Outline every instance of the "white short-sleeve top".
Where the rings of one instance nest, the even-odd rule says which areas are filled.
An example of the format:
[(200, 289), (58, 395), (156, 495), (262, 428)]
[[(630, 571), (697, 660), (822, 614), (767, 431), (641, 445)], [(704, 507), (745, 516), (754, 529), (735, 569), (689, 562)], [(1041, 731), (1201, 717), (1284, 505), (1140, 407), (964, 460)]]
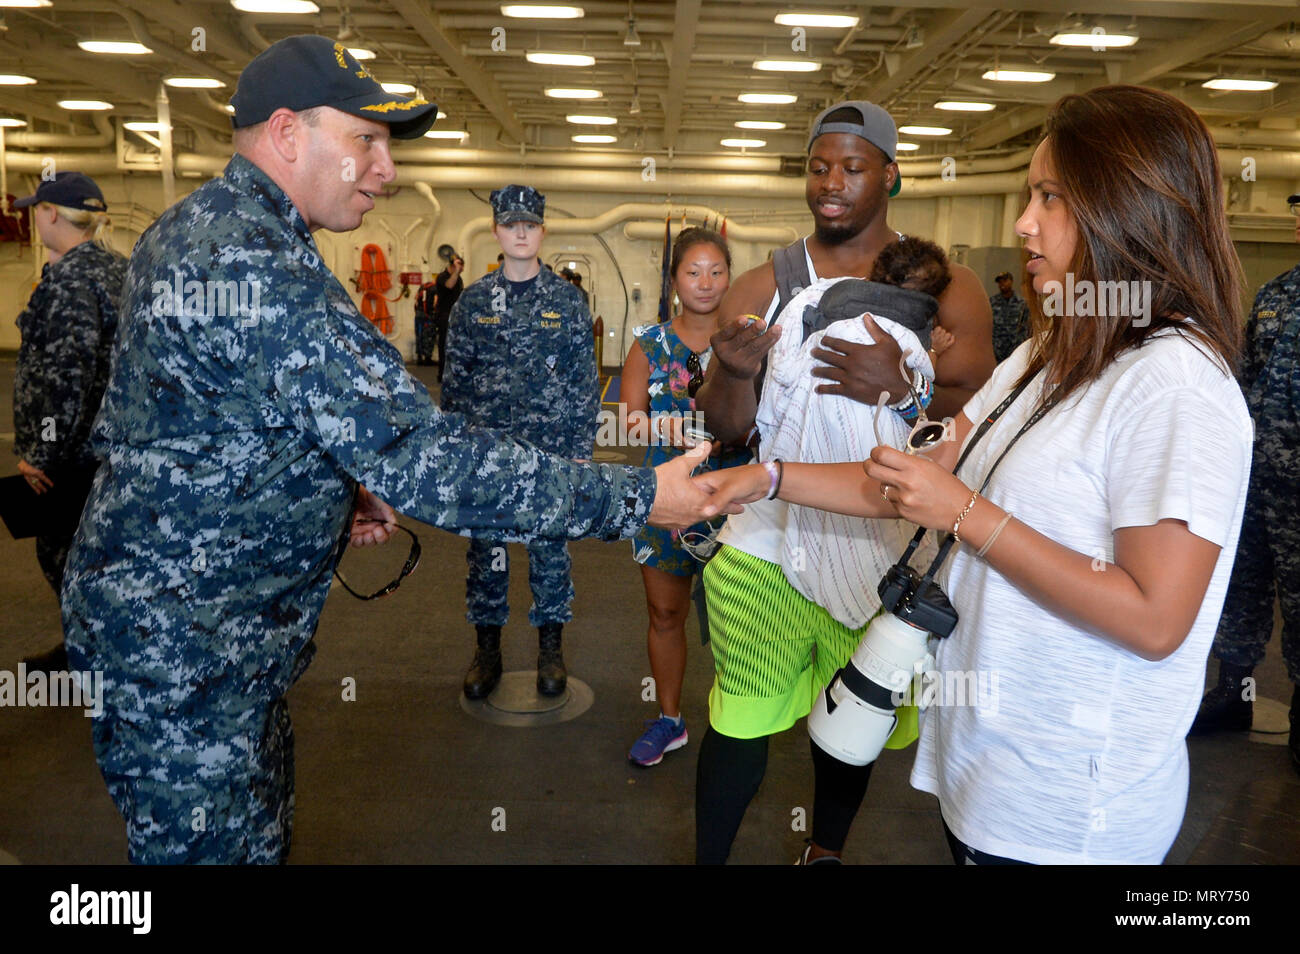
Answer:
[[(1049, 538), (1094, 559), (1097, 573), (1113, 560), (1113, 531), (1171, 518), (1185, 521), (1192, 533), (1222, 547), (1199, 613), (1183, 645), (1163, 661), (1148, 661), (1099, 634), (1060, 618), (1012, 585), (968, 546), (957, 547), (945, 568), (943, 586), (961, 616), (956, 629), (937, 651), (940, 686), (979, 684), (979, 692), (956, 693), (926, 711), (911, 781), (916, 788), (938, 795), (944, 819), (959, 839), (978, 850), (1035, 863), (1160, 863), (1179, 831), (1186, 804), (1188, 763), (1184, 738), (1198, 707), (1209, 652), (1228, 586), (1247, 492), (1254, 429), (1235, 379), (1183, 335), (1165, 331), (1117, 359), (1094, 383), (1050, 411), (1013, 446), (985, 491), (986, 498)], [(1041, 374), (984, 437), (958, 475), (975, 488), (1037, 404), (1042, 388)], [(1028, 361), (1029, 341), (1007, 358), (963, 410), (977, 426), (1012, 390)]]

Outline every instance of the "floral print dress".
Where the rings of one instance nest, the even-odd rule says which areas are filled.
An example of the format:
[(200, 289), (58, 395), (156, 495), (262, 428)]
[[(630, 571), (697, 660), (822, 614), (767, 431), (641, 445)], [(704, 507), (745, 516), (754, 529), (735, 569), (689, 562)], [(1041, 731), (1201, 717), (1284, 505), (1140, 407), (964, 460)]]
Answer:
[[(690, 396), (691, 370), (689, 366), (693, 351), (674, 333), (671, 322), (640, 326), (634, 330), (636, 343), (646, 355), (650, 368), (648, 387), (650, 416), (653, 421), (664, 415), (686, 416), (695, 410), (694, 398)], [(712, 526), (705, 521), (680, 532), (646, 526), (633, 537), (634, 560), (639, 563), (678, 576), (690, 576), (704, 565), (682, 547), (680, 536), (693, 533), (707, 536), (720, 528), (725, 517), (715, 517)], [(747, 448), (726, 448), (710, 456), (703, 469), (714, 470), (749, 463), (753, 457)], [(643, 466), (658, 466), (682, 454), (683, 450), (657, 441), (652, 437), (646, 451)], [(697, 354), (701, 374), (706, 370), (711, 356), (711, 348)], [(650, 433), (658, 433), (653, 426)]]

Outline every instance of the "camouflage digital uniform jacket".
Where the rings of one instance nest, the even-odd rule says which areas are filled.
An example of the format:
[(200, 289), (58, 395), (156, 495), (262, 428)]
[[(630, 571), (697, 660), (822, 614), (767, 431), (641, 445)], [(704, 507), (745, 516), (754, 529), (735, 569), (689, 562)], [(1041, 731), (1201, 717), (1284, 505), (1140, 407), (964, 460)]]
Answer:
[(1028, 337), (1029, 329), (1028, 306), (1022, 298), (1014, 294), (1008, 300), (1000, 292), (989, 299), (993, 315), (992, 333), (993, 347), (996, 361), (1000, 363), (1010, 356), (1017, 346)]
[(492, 427), (566, 457), (586, 459), (591, 457), (598, 424), (599, 396), (590, 313), (577, 287), (544, 267), (523, 294), (515, 296), (500, 267), (464, 289), (451, 312), (442, 396), (442, 410), (463, 413), (477, 424)]
[(103, 770), (166, 779), (220, 775), (223, 763), (243, 756), (222, 737), (196, 747), (191, 736), (168, 727), (226, 725), (238, 731), (282, 696), (305, 667), (359, 481), (396, 509), (438, 526), (487, 532), (504, 539), (552, 536), (628, 537), (645, 522), (657, 484), (652, 470), (604, 465), (578, 465), (467, 425), (461, 416), (442, 414), (324, 264), (303, 219), (286, 194), (252, 163), (236, 155), (223, 174), (165, 212), (142, 236), (131, 259), (111, 380), (94, 431), (94, 447), (103, 459), (68, 564), (63, 616), (73, 666), (104, 671), (105, 723), (141, 741), (118, 746)]
[(1280, 648), (1290, 679), (1300, 685), (1300, 522), (1295, 505), (1300, 496), (1300, 270), (1299, 266), (1265, 284), (1258, 292), (1245, 331), (1244, 355), (1239, 379), (1256, 429), (1250, 483), (1236, 558), (1213, 649), (1217, 658), (1237, 665), (1255, 666), (1263, 659), (1273, 630), (1275, 597), (1281, 604), (1283, 623)]
[(106, 387), (114, 337), (118, 320), (118, 304), (128, 260), (88, 240), (67, 251), (57, 262), (45, 266), (41, 279), (17, 321), (21, 336), (14, 387), (15, 454), (42, 471), (92, 467), (96, 461), (89, 445), (92, 424)]

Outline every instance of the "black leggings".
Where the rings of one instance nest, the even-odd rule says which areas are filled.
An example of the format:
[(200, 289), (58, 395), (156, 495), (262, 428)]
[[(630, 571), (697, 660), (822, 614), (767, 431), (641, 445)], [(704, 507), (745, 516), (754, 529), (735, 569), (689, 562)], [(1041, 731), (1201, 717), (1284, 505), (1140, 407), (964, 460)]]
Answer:
[[(745, 740), (722, 735), (710, 727), (701, 742), (697, 767), (696, 812), (696, 863), (704, 865), (717, 865), (725, 862), (748, 805), (757, 792), (765, 773), (768, 753), (768, 736)], [(850, 827), (865, 794), (872, 766), (847, 766), (825, 753), (810, 740), (814, 766), (815, 786), (812, 839), (819, 847), (832, 851), (841, 851)]]
[(999, 856), (992, 855), (973, 848), (961, 842), (944, 822), (943, 827), (955, 865), (1026, 865), (1030, 863)]

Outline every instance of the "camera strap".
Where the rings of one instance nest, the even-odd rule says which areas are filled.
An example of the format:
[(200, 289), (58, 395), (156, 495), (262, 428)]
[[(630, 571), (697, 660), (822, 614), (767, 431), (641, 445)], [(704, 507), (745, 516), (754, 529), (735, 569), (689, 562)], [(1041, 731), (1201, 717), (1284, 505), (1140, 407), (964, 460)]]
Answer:
[[(1019, 384), (981, 423), (969, 440), (952, 472), (956, 474), (975, 447), (992, 426), (1025, 390), (1032, 379)], [(991, 467), (978, 489), (982, 496), (995, 471), (1017, 441), (1056, 405), (1056, 397), (1052, 396), (1038, 408), (1013, 436)], [(956, 542), (956, 538), (948, 532), (940, 546), (935, 558), (923, 578), (924, 583), (930, 582)], [(898, 563), (906, 565), (924, 537), (927, 528), (919, 527)]]

